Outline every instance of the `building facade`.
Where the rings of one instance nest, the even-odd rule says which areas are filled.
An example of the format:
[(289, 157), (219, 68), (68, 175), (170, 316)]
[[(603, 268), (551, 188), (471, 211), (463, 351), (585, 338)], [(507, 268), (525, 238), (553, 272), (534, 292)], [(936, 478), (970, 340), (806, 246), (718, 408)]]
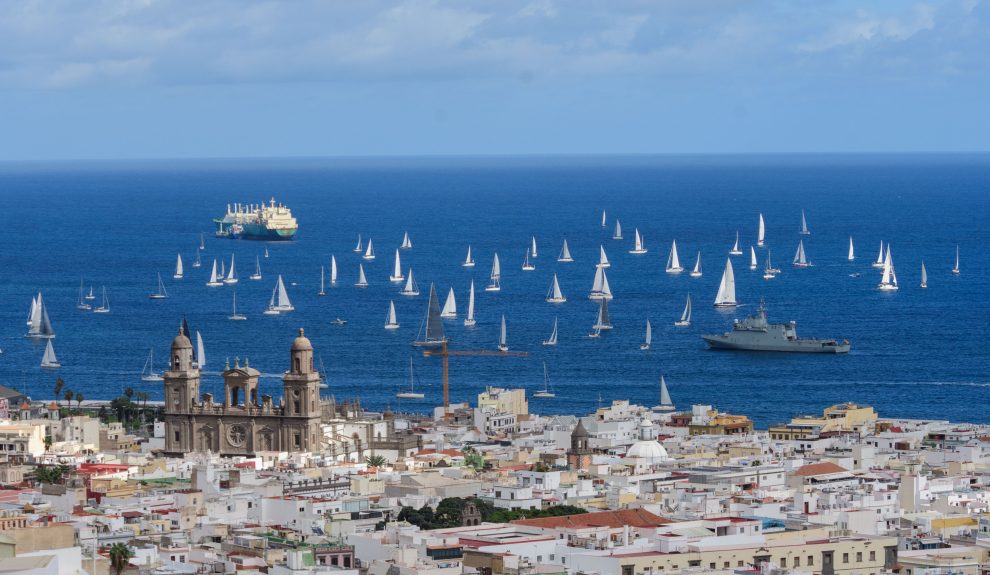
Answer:
[(301, 328), (290, 349), (290, 367), (283, 377), (283, 400), (276, 405), (270, 395), (258, 396), (259, 371), (237, 361), (233, 367), (228, 366), (223, 373), (224, 395), (221, 401), (215, 401), (211, 394), (200, 395), (200, 370), (194, 361), (192, 343), (181, 331), (173, 340), (169, 368), (163, 375), (165, 391), (165, 452), (171, 455), (209, 451), (223, 455), (250, 455), (265, 451), (306, 452), (321, 450), (321, 401), (319, 395), (320, 377), (313, 364), (313, 347)]

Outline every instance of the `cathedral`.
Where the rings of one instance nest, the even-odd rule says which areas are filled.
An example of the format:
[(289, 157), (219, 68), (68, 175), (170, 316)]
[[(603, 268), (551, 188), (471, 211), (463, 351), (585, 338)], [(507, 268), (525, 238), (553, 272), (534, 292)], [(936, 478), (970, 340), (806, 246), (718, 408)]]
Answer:
[(200, 395), (200, 370), (194, 360), (192, 343), (181, 331), (172, 342), (169, 369), (164, 373), (165, 403), (165, 454), (176, 456), (198, 451), (210, 451), (224, 455), (250, 455), (266, 451), (306, 452), (322, 450), (320, 383), (319, 373), (314, 369), (312, 345), (301, 328), (291, 347), (289, 369), (283, 376), (283, 398), (280, 404), (275, 404), (269, 395), (258, 396), (259, 371), (250, 367), (246, 360), (242, 367), (239, 362), (223, 371), (224, 397), (218, 402), (208, 393)]

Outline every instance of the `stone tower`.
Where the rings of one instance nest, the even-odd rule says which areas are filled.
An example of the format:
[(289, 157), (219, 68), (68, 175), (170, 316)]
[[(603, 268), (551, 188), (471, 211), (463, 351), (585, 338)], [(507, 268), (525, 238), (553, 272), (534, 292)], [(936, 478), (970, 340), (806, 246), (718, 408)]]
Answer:
[(194, 410), (200, 389), (200, 372), (193, 360), (193, 348), (189, 339), (180, 328), (178, 335), (172, 340), (169, 367), (163, 375), (165, 394), (166, 428), (166, 452), (187, 452), (192, 450), (192, 426), (187, 416)]
[(283, 377), (283, 414), (286, 420), (288, 446), (290, 449), (307, 451), (319, 448), (319, 424), (321, 413), (319, 393), (320, 375), (314, 367), (313, 348), (309, 339), (305, 337), (304, 330), (300, 329), (299, 334), (293, 342), (290, 352), (290, 368)]
[(576, 426), (571, 435), (571, 446), (567, 453), (567, 458), (568, 466), (573, 470), (586, 470), (591, 464), (593, 451), (589, 446), (590, 435), (583, 425), (583, 421), (579, 418)]

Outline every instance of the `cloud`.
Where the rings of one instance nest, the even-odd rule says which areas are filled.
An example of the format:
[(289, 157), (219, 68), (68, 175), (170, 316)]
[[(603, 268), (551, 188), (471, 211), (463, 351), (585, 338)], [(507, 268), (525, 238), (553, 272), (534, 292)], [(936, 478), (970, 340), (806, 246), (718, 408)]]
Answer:
[(903, 41), (909, 39), (919, 32), (934, 30), (936, 9), (929, 5), (919, 4), (910, 8), (909, 13), (902, 16), (877, 16), (864, 9), (858, 9), (852, 17), (834, 23), (822, 34), (800, 45), (799, 50), (811, 52), (820, 52), (855, 44), (890, 41)]

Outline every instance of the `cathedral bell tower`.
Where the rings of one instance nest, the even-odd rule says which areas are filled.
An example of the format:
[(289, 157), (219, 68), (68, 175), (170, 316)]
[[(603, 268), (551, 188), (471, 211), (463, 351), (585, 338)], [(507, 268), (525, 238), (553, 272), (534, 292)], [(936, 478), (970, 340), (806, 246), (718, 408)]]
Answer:
[(290, 352), (290, 369), (283, 375), (283, 415), (285, 419), (283, 425), (283, 432), (287, 433), (287, 445), (290, 450), (298, 450), (309, 451), (318, 450), (321, 444), (320, 437), (321, 406), (319, 397), (320, 375), (314, 367), (313, 348), (309, 339), (305, 337), (304, 330), (300, 328), (298, 336), (293, 342)]
[(185, 414), (192, 412), (199, 394), (200, 384), (200, 372), (193, 360), (193, 348), (189, 339), (180, 328), (177, 336), (172, 341), (168, 368), (163, 374), (165, 397), (166, 451), (173, 452), (184, 452), (190, 449), (192, 437), (191, 428), (186, 420)]

